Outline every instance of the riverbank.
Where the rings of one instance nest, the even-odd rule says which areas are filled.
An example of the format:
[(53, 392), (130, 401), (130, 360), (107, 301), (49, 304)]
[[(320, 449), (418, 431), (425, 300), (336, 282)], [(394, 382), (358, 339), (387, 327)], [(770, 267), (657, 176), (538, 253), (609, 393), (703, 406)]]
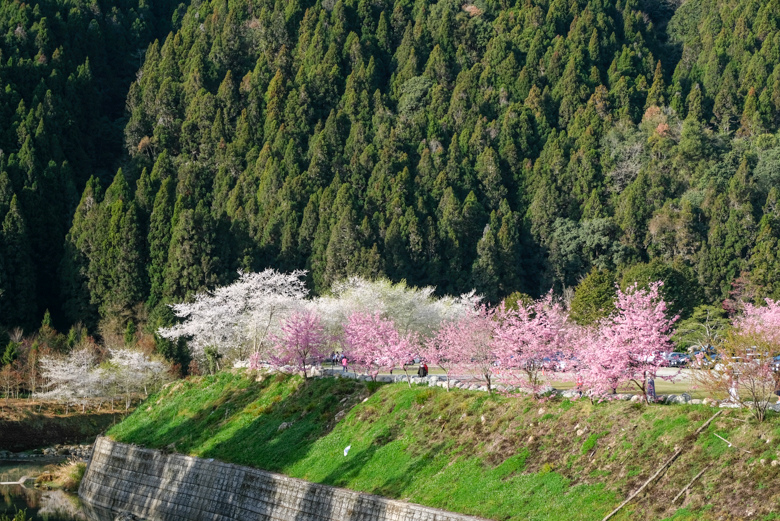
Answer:
[[(33, 521), (69, 521), (86, 519), (81, 510), (81, 505), (77, 496), (63, 489), (50, 489), (51, 484), (47, 483), (43, 486), (33, 486), (35, 479), (26, 479), (24, 485), (17, 484), (11, 485), (0, 485), (0, 495), (3, 499), (0, 503), (0, 518), (5, 515), (13, 518), (17, 510), (25, 510), (27, 519)], [(48, 473), (57, 473), (59, 469), (64, 467), (62, 460), (54, 462), (29, 459), (21, 461), (0, 460), (0, 482), (17, 482), (25, 476), (38, 478)]]
[[(224, 373), (181, 381), (152, 397), (133, 414), (108, 432), (117, 441), (255, 467), (312, 481), (491, 519), (600, 520), (646, 481), (666, 461), (679, 451), (674, 463), (618, 515), (617, 519), (772, 519), (780, 498), (780, 421), (774, 412), (764, 424), (754, 424), (745, 410), (724, 410), (703, 405), (643, 405), (626, 401), (600, 404), (557, 398), (543, 402), (458, 389), (448, 391), (438, 387), (394, 385), (335, 378), (312, 379), (305, 385), (300, 378), (275, 374), (259, 382), (241, 374)], [(698, 435), (694, 432), (719, 411), (719, 415)]]
[(37, 402), (29, 400), (0, 400), (0, 453), (23, 453), (43, 447), (66, 444), (72, 445), (92, 441), (95, 437), (123, 419), (127, 413), (100, 409), (73, 410), (51, 402)]

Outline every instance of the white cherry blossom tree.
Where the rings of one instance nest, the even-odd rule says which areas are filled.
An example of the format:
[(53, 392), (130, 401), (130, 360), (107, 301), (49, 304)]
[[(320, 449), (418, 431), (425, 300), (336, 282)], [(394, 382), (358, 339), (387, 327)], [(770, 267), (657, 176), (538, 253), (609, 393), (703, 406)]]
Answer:
[(302, 279), (306, 271), (298, 270), (288, 273), (281, 273), (271, 268), (258, 273), (239, 272), (239, 278), (232, 284), (207, 292), (197, 294), (192, 301), (172, 305), (173, 312), (183, 321), (169, 328), (162, 328), (157, 332), (163, 337), (171, 340), (183, 337), (188, 339), (192, 356), (203, 361), (207, 348), (214, 350), (222, 357), (235, 360), (245, 360), (253, 353), (264, 359), (273, 344), (271, 340), (273, 334), (278, 333), (282, 320), (295, 311), (304, 307), (308, 292)]
[(324, 322), (332, 330), (339, 330), (354, 313), (378, 314), (383, 318), (391, 320), (400, 333), (416, 333), (424, 337), (429, 337), (436, 333), (442, 323), (456, 320), (473, 311), (481, 299), (474, 291), (457, 297), (446, 296), (438, 297), (434, 294), (435, 288), (431, 287), (419, 288), (407, 285), (405, 281), (394, 283), (386, 279), (372, 281), (357, 277), (352, 277), (333, 284), (330, 294), (316, 299), (314, 303)]

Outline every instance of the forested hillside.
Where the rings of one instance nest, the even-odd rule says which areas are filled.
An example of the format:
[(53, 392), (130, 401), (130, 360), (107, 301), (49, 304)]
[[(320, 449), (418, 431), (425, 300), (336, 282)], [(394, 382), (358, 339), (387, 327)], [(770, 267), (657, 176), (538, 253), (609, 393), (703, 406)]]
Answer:
[[(7, 307), (27, 293), (21, 281), (51, 290), (58, 268), (61, 317), (93, 326), (103, 317), (159, 320), (160, 305), (234, 278), (237, 270), (308, 268), (315, 293), (348, 274), (379, 275), (456, 294), (475, 287), (493, 302), (516, 290), (534, 295), (573, 286), (594, 268), (616, 273), (648, 261), (687, 280), (702, 304), (780, 295), (778, 180), (780, 176), (780, 1), (689, 0), (681, 5), (632, 0), (415, 0), (209, 0), (178, 7), (173, 16), (174, 31), (149, 47), (127, 95), (122, 168), (110, 183), (101, 175), (117, 142), (103, 128), (117, 118), (93, 103), (76, 102), (116, 90), (77, 83), (114, 53), (132, 56), (136, 43), (172, 20), (140, 8), (116, 8), (123, 16), (82, 15), (78, 32), (48, 20), (85, 46), (61, 54), (74, 63), (70, 79), (55, 69), (57, 51), (31, 21), (23, 42), (14, 23), (7, 23), (0, 80), (13, 86), (10, 64), (25, 71), (24, 104), (11, 86), (2, 95), (3, 120), (18, 121), (1, 136), (15, 154), (3, 157), (0, 202), (7, 253), (3, 300)], [(21, 240), (22, 233), (51, 234), (70, 223), (45, 212), (69, 213), (68, 195), (89, 175), (65, 242)], [(70, 185), (45, 187), (51, 199), (34, 213), (23, 202), (48, 178)], [(13, 305), (15, 315), (2, 314), (8, 326), (35, 319), (35, 310)], [(46, 89), (59, 81), (63, 93), (49, 104)], [(104, 82), (120, 82), (131, 71), (119, 69), (116, 78), (104, 70)], [(33, 20), (32, 8), (10, 4)], [(93, 27), (101, 28), (99, 44), (91, 42)], [(106, 36), (124, 26), (124, 38)], [(34, 265), (38, 275), (17, 275)], [(14, 240), (31, 246), (8, 249)]]
[(110, 182), (122, 154), (121, 137), (125, 122), (124, 100), (149, 42), (170, 30), (172, 13), (177, 4), (171, 0), (72, 0), (24, 2), (16, 0), (0, 3), (0, 228), (0, 323), (9, 327), (37, 325), (47, 307), (60, 312), (61, 293), (58, 269), (64, 250), (64, 240), (81, 192), (90, 176)]

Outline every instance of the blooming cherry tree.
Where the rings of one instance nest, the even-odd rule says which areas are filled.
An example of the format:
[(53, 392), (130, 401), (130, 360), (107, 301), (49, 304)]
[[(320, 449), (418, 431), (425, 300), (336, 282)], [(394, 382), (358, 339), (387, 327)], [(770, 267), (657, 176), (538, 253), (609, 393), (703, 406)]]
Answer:
[(598, 324), (598, 331), (588, 336), (588, 343), (579, 355), (584, 365), (580, 375), (591, 394), (601, 396), (615, 392), (619, 388), (635, 384), (646, 400), (648, 379), (656, 379), (658, 368), (666, 362), (663, 355), (671, 350), (672, 325), (678, 317), (666, 318), (667, 305), (659, 293), (662, 282), (651, 283), (647, 289), (641, 289), (635, 284), (625, 292), (618, 289), (615, 304), (616, 311)]
[(414, 332), (425, 338), (432, 336), (438, 329), (441, 323), (454, 320), (471, 311), (481, 298), (472, 292), (456, 297), (447, 296), (439, 298), (435, 296), (433, 287), (420, 288), (409, 286), (404, 282), (394, 283), (386, 279), (371, 281), (358, 277), (351, 277), (345, 280), (334, 283), (329, 294), (318, 298), (313, 302), (328, 328), (338, 332), (353, 313), (359, 312), (371, 314), (378, 314), (384, 318), (392, 320), (398, 330), (404, 334)]
[(130, 407), (133, 395), (143, 393), (146, 397), (151, 392), (155, 391), (168, 380), (168, 367), (163, 362), (156, 360), (141, 352), (128, 349), (109, 349), (110, 357), (108, 363), (97, 369), (97, 378), (104, 381), (111, 380), (115, 383), (117, 391), (124, 397), (126, 411)]
[(476, 310), (462, 317), (458, 321), (444, 323), (433, 340), (441, 360), (446, 359), (452, 370), (458, 373), (466, 373), (478, 380), (485, 382), (488, 391), (492, 393), (492, 384), (498, 370), (498, 359), (496, 347), (494, 341), (494, 334), (496, 326), (495, 316), (496, 312), (483, 305)]
[(78, 404), (84, 408), (90, 399), (99, 394), (98, 390), (101, 384), (100, 379), (94, 370), (97, 360), (95, 352), (87, 347), (75, 348), (67, 357), (47, 356), (41, 357), (41, 372), (45, 385), (45, 391), (36, 395), (40, 397), (57, 401), (67, 405)]
[(112, 401), (119, 395), (124, 396), (127, 410), (134, 395), (142, 393), (146, 396), (157, 389), (169, 379), (169, 366), (162, 361), (156, 360), (141, 352), (127, 349), (109, 349), (109, 358), (101, 363), (95, 351), (89, 347), (80, 347), (65, 356), (45, 356), (41, 358), (41, 373), (45, 383), (45, 392), (35, 395), (64, 403), (81, 405), (83, 410), (90, 401), (107, 398)]
[(274, 353), (271, 357), (272, 364), (278, 367), (287, 366), (293, 366), (298, 371), (302, 371), (306, 380), (307, 376), (307, 364), (319, 362), (324, 357), (328, 339), (321, 321), (317, 315), (310, 311), (295, 312), (282, 322), (281, 334), (275, 337), (275, 344)]
[(758, 306), (748, 303), (743, 303), (743, 314), (734, 321), (735, 328), (744, 334), (760, 336), (766, 341), (780, 347), (780, 301), (765, 298), (766, 306)]
[[(371, 313), (355, 312), (350, 315), (344, 328), (343, 342), (345, 355), (354, 363), (363, 368), (374, 380), (381, 370), (390, 370), (399, 365), (403, 367), (405, 372), (409, 361), (417, 355), (416, 334), (400, 334), (394, 322), (390, 319), (382, 318), (379, 313)], [(410, 381), (408, 371), (406, 380)]]
[(294, 311), (303, 308), (308, 291), (302, 279), (306, 272), (299, 270), (288, 273), (281, 273), (271, 269), (258, 273), (239, 273), (239, 279), (230, 285), (207, 292), (197, 294), (191, 302), (175, 304), (171, 307), (182, 322), (169, 328), (162, 328), (157, 332), (163, 337), (171, 340), (183, 337), (188, 339), (190, 348), (194, 357), (203, 360), (207, 348), (215, 349), (219, 355), (245, 360), (251, 353), (258, 353), (265, 359), (272, 344), (269, 340), (274, 333), (278, 333), (282, 320)]
[(555, 300), (551, 291), (546, 296), (527, 305), (518, 302), (518, 310), (508, 310), (502, 307), (497, 310), (496, 328), (494, 338), (495, 350), (499, 363), (501, 379), (525, 387), (536, 396), (543, 390), (546, 362), (554, 363), (556, 359), (566, 357), (570, 347), (570, 333), (571, 329), (568, 319), (568, 313), (560, 302)]

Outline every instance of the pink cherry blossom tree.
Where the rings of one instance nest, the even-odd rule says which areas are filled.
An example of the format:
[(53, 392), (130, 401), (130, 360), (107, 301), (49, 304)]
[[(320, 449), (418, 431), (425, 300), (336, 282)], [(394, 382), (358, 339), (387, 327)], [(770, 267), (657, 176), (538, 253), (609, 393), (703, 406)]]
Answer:
[(344, 351), (347, 358), (367, 372), (374, 380), (381, 370), (391, 370), (395, 367), (400, 365), (406, 374), (409, 385), (410, 380), (407, 368), (410, 361), (416, 356), (419, 349), (416, 335), (412, 332), (403, 335), (399, 333), (394, 322), (390, 319), (384, 318), (378, 313), (355, 312), (350, 315), (344, 328)]
[[(707, 369), (693, 372), (693, 379), (699, 387), (704, 389), (717, 399), (727, 396), (728, 400), (749, 409), (758, 421), (764, 421), (768, 409), (775, 399), (775, 394), (780, 378), (774, 368), (774, 357), (780, 344), (780, 302), (766, 298), (766, 306), (758, 306), (748, 303), (743, 303), (743, 313), (733, 319), (733, 328), (727, 332), (723, 340), (718, 347), (718, 360), (708, 360)], [(705, 355), (701, 352), (697, 357), (697, 364), (704, 365)]]
[(427, 352), (431, 359), (437, 358), (440, 366), (445, 359), (451, 372), (470, 374), (474, 378), (485, 383), (489, 392), (492, 393), (493, 382), (498, 370), (498, 361), (494, 341), (494, 334), (496, 326), (495, 316), (497, 311), (481, 305), (476, 311), (463, 316), (459, 320), (443, 324), (433, 341), (434, 349), (429, 348)]
[(275, 343), (274, 353), (271, 357), (272, 365), (277, 367), (292, 366), (298, 371), (302, 371), (306, 381), (307, 377), (307, 368), (312, 364), (321, 361), (325, 354), (328, 339), (319, 316), (310, 311), (303, 311), (294, 313), (282, 322), (280, 335), (274, 337)]
[(580, 375), (591, 396), (602, 397), (619, 389), (634, 385), (642, 392), (643, 399), (646, 399), (648, 381), (657, 377), (658, 368), (666, 362), (663, 355), (671, 350), (672, 325), (678, 317), (666, 318), (666, 303), (660, 295), (659, 290), (663, 282), (651, 283), (647, 289), (641, 289), (635, 284), (623, 292), (618, 288), (615, 303), (616, 311), (598, 324), (598, 329), (585, 336), (587, 343), (579, 354), (582, 365)]
[(765, 298), (766, 306), (758, 306), (748, 303), (743, 303), (743, 314), (734, 320), (734, 327), (744, 334), (753, 335), (757, 335), (776, 345), (780, 345), (780, 301)]
[(602, 399), (616, 393), (617, 389), (625, 383), (625, 374), (623, 364), (615, 358), (614, 353), (609, 347), (602, 336), (599, 327), (584, 327), (580, 329), (580, 333), (576, 342), (578, 362), (576, 373), (577, 387), (593, 400)]
[(445, 323), (439, 330), (437, 334), (427, 339), (422, 345), (420, 349), (420, 356), (425, 362), (438, 367), (443, 371), (446, 377), (447, 385), (447, 392), (450, 388), (450, 377), (453, 370), (457, 365), (450, 348), (450, 341), (448, 333), (453, 324), (451, 323)]
[(518, 310), (510, 310), (502, 307), (496, 310), (496, 323), (494, 343), (502, 380), (524, 387), (537, 397), (544, 388), (546, 371), (553, 370), (552, 365), (569, 358), (571, 330), (566, 309), (561, 302), (553, 298), (551, 291), (546, 296), (529, 304), (518, 303)]

